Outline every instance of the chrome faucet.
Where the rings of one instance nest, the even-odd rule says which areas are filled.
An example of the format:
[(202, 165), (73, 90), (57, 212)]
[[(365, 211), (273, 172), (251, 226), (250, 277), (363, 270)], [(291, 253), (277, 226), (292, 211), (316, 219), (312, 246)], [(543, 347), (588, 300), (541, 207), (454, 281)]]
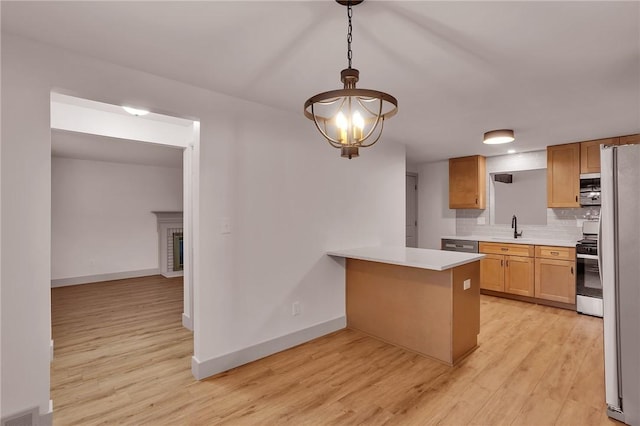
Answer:
[(518, 233), (517, 228), (517, 219), (516, 215), (513, 215), (512, 220), (511, 226), (514, 230), (514, 239), (518, 239), (517, 238), (522, 236), (523, 231), (522, 231)]

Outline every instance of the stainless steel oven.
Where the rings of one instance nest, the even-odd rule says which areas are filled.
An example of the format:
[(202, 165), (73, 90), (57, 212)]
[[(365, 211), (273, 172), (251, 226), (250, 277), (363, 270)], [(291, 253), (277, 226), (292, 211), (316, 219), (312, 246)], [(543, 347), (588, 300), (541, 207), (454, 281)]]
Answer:
[(597, 253), (597, 246), (583, 240), (577, 245), (576, 266), (577, 264), (576, 285), (576, 295), (577, 311), (586, 314), (601, 317), (603, 316), (602, 294), (602, 283), (600, 275), (599, 264)]

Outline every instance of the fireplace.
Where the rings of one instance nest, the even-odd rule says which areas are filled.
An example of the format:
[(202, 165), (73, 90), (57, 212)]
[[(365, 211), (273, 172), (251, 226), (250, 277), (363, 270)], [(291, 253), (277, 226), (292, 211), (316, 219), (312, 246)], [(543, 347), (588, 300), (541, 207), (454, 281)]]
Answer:
[(182, 212), (152, 212), (157, 216), (159, 251), (159, 273), (168, 278), (172, 277), (183, 276), (184, 270), (183, 214)]
[(173, 271), (182, 271), (184, 267), (183, 246), (183, 232), (177, 232), (172, 234), (173, 238)]

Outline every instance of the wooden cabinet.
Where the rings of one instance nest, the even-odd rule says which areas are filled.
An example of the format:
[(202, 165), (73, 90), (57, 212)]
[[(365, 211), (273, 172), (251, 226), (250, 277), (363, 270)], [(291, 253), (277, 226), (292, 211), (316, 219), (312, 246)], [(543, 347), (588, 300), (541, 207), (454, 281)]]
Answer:
[(633, 135), (629, 135), (620, 137), (619, 139), (619, 143), (620, 145), (629, 144), (640, 144), (640, 134), (635, 134)]
[(534, 295), (534, 250), (533, 246), (514, 244), (486, 243), (480, 243), (480, 252), (487, 254), (485, 258), (481, 260), (480, 267), (480, 288), (482, 289), (502, 292), (530, 297)]
[(542, 299), (571, 304), (576, 304), (576, 293), (575, 262), (540, 258), (537, 258), (535, 262), (535, 296)]
[(535, 273), (535, 297), (542, 299), (570, 304), (576, 304), (576, 273), (575, 248), (542, 246), (536, 246)]
[(526, 297), (526, 299), (534, 302), (538, 299), (562, 303), (566, 305), (575, 305), (576, 274), (575, 248), (569, 247), (543, 246), (536, 246), (520, 244), (481, 242), (479, 246), (479, 251), (487, 256), (480, 261), (480, 289)]
[(580, 150), (580, 143), (572, 143), (574, 144), (556, 145), (547, 147), (547, 204), (549, 208), (566, 207), (580, 207), (579, 198)]
[(600, 173), (600, 145), (609, 145), (640, 144), (640, 133), (624, 136), (600, 139), (575, 143), (551, 146), (547, 146), (547, 185), (548, 207), (579, 207), (579, 174)]
[(617, 145), (620, 138), (611, 138), (582, 142), (580, 144), (580, 173), (600, 173), (600, 145)]
[(479, 245), (479, 250), (481, 253), (494, 254), (510, 255), (515, 256), (534, 257), (535, 252), (534, 247), (535, 246), (523, 244), (509, 243), (503, 243), (481, 242)]
[(480, 288), (490, 290), (504, 292), (505, 273), (504, 272), (504, 255), (487, 254), (480, 262)]
[(454, 209), (485, 209), (486, 204), (485, 200), (486, 188), (486, 161), (484, 156), (471, 156), (469, 157), (454, 158), (449, 160), (449, 208)]
[(534, 258), (511, 256), (505, 256), (505, 292), (508, 293), (524, 296), (534, 296)]
[(567, 260), (574, 261), (576, 256), (575, 248), (568, 247), (546, 246), (535, 246), (535, 258), (545, 258), (559, 260)]

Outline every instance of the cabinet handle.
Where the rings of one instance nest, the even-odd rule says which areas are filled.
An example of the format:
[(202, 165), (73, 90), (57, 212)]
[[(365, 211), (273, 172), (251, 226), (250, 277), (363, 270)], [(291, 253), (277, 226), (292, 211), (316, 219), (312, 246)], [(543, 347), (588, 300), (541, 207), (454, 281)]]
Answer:
[(575, 201), (578, 202), (578, 197), (577, 194), (575, 197)]
[(549, 253), (556, 256), (559, 255), (559, 252), (555, 251), (552, 251)]
[(478, 198), (475, 199), (475, 203), (477, 206), (478, 202)]
[(507, 259), (506, 263), (506, 267), (510, 266), (509, 265), (509, 261)]
[(571, 270), (571, 275), (575, 274), (574, 273), (574, 269), (572, 265)]
[(504, 260), (501, 260), (501, 267), (505, 266), (504, 265)]
[(502, 251), (507, 251), (510, 249), (502, 247), (501, 250)]

